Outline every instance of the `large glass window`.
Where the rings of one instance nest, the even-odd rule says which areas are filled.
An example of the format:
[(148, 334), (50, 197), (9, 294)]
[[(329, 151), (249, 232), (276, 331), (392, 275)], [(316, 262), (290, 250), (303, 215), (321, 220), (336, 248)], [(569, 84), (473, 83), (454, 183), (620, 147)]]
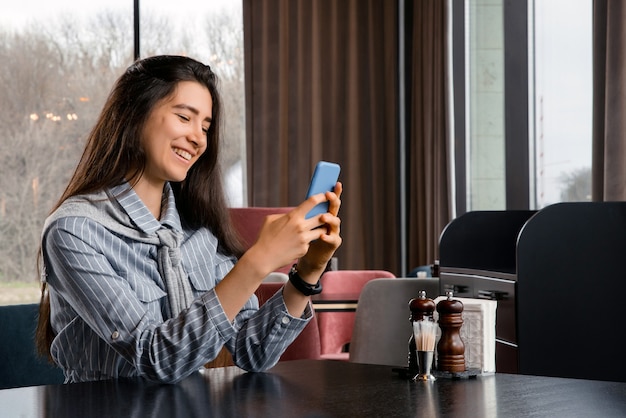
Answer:
[(468, 86), (468, 147), (467, 153), (469, 174), (467, 206), (472, 210), (501, 209), (506, 208), (505, 171), (505, 161), (504, 74), (503, 0), (475, 0), (468, 3), (467, 47), (468, 65), (466, 70)]
[(592, 0), (535, 0), (534, 20), (535, 102), (535, 155), (536, 200), (538, 209), (560, 201), (591, 201), (591, 147), (592, 125)]
[(465, 168), (455, 179), (464, 185), (456, 188), (465, 192), (457, 206), (461, 211), (519, 209), (538, 209), (557, 202), (591, 200), (592, 64), (592, 0), (530, 0), (511, 2), (500, 0), (463, 0), (453, 2), (456, 18), (453, 24), (455, 33), (463, 33), (463, 37), (455, 37), (454, 49), (464, 51), (463, 59), (455, 63), (455, 88), (464, 90), (464, 115), (456, 106), (455, 123), (465, 129), (454, 128), (464, 136), (464, 149), (457, 148), (457, 154), (464, 155)]
[(0, 96), (4, 98), (0, 102), (0, 154), (2, 173), (0, 182), (0, 304), (38, 301), (39, 287), (36, 269), (36, 258), (43, 221), (63, 190), (80, 156), (86, 136), (96, 117), (114, 80), (133, 59), (132, 2), (103, 0), (90, 2), (87, 9), (84, 1), (30, 1), (24, 0), (3, 9), (0, 22)]
[[(80, 156), (86, 138), (115, 80), (134, 59), (133, 2), (128, 0), (95, 0), (88, 2), (76, 0), (21, 0), (4, 9), (0, 15), (0, 94), (0, 162), (2, 169), (0, 182), (0, 304), (29, 303), (39, 300), (39, 285), (36, 270), (36, 258), (43, 221), (61, 194)], [(185, 0), (170, 2), (152, 0), (141, 4), (141, 56), (164, 53), (189, 55), (211, 65), (220, 77), (226, 112), (223, 161), (232, 205), (245, 205), (243, 184), (244, 136), (243, 39), (241, 2)]]

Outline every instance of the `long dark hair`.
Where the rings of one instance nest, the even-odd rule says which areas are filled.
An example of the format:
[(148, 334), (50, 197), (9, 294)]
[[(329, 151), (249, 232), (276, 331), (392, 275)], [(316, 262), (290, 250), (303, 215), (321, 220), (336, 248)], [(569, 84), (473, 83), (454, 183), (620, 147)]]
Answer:
[[(54, 207), (53, 212), (67, 199), (73, 196), (95, 192), (123, 183), (130, 172), (130, 183), (139, 179), (146, 164), (145, 156), (140, 141), (146, 121), (150, 113), (159, 102), (173, 94), (179, 82), (192, 81), (200, 83), (209, 90), (212, 100), (212, 122), (207, 133), (207, 149), (191, 168), (183, 181), (171, 183), (182, 223), (187, 228), (208, 227), (218, 239), (222, 253), (239, 257), (242, 253), (241, 244), (230, 221), (223, 185), (223, 178), (218, 158), (219, 154), (222, 105), (217, 87), (218, 81), (210, 67), (188, 57), (164, 55), (135, 61), (116, 82), (89, 136), (82, 156), (63, 194)], [(49, 348), (55, 333), (51, 330), (49, 297), (45, 283), (43, 282), (36, 339), (39, 353), (50, 356)]]

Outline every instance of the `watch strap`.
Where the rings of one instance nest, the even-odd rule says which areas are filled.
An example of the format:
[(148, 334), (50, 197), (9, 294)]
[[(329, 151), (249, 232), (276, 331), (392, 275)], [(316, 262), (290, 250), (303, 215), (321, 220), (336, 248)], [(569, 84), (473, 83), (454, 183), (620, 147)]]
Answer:
[(303, 280), (298, 273), (297, 268), (297, 264), (294, 264), (291, 269), (288, 275), (289, 276), (289, 280), (296, 289), (301, 293), (306, 296), (318, 294), (322, 292), (322, 286), (319, 280), (316, 284), (311, 284)]

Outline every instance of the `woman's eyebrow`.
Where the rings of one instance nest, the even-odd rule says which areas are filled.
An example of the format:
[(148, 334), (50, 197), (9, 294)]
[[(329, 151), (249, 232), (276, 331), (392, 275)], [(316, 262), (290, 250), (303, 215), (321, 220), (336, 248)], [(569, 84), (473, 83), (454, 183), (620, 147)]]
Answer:
[[(178, 104), (173, 106), (174, 108), (179, 109), (184, 109), (189, 111), (198, 116), (200, 112), (195, 107), (182, 103), (183, 104)], [(204, 119), (204, 120), (208, 122), (212, 122), (212, 117), (208, 116)]]

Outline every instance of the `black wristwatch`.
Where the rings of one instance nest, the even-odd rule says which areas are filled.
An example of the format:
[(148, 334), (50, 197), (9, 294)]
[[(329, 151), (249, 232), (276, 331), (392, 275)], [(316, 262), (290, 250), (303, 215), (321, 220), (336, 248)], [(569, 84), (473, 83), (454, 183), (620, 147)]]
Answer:
[(296, 289), (301, 293), (306, 296), (318, 294), (322, 292), (322, 286), (319, 280), (315, 285), (308, 283), (302, 279), (298, 273), (297, 268), (297, 264), (294, 264), (291, 269), (288, 275), (289, 276), (289, 280)]

